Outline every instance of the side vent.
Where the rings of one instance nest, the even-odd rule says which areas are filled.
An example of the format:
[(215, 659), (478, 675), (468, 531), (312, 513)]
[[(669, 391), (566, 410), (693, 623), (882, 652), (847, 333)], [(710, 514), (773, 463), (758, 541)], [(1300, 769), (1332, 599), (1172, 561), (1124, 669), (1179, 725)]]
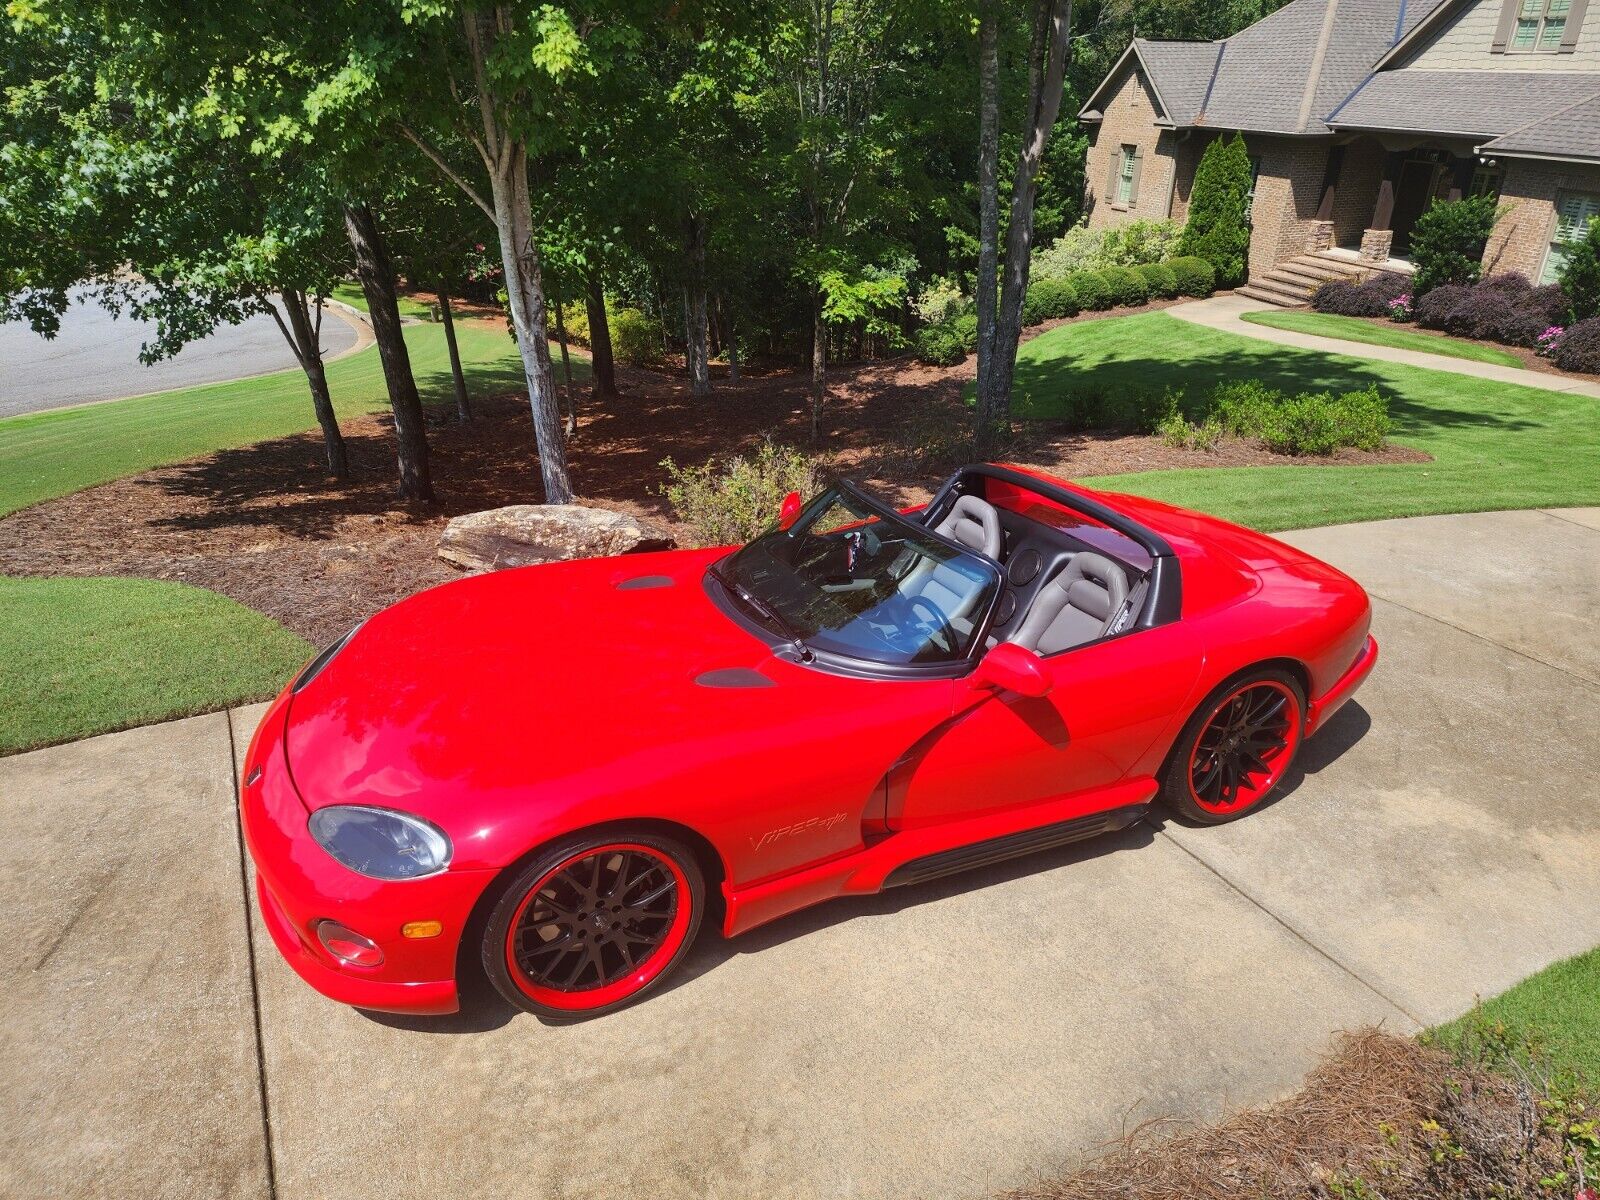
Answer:
[(774, 681), (761, 673), (749, 668), (722, 668), (704, 672), (695, 678), (694, 682), (699, 686), (711, 688), (763, 688), (776, 686)]
[(674, 581), (671, 577), (662, 575), (646, 575), (623, 580), (615, 585), (618, 590), (636, 590), (667, 587), (674, 586)]

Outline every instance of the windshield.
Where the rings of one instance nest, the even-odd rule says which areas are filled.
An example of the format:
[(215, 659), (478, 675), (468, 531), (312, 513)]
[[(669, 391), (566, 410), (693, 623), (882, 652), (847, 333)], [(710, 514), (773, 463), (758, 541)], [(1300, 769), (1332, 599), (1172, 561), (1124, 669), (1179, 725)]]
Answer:
[(813, 500), (791, 529), (770, 531), (717, 565), (717, 573), (759, 621), (808, 648), (884, 664), (949, 663), (965, 657), (1000, 584), (997, 569), (984, 558), (933, 537), (924, 527), (872, 504), (848, 489), (835, 487)]

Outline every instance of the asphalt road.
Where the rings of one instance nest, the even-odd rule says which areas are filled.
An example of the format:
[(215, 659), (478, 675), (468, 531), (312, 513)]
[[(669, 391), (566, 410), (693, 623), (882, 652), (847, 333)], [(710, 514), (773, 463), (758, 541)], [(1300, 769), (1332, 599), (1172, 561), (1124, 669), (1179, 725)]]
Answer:
[[(139, 362), (139, 349), (151, 334), (151, 327), (125, 313), (117, 318), (79, 292), (63, 318), (58, 336), (47, 341), (21, 322), (0, 323), (0, 417), (250, 376), (295, 367), (297, 362), (273, 319), (263, 314), (235, 326), (223, 326), (206, 339), (189, 345), (173, 358), (147, 367)], [(358, 333), (348, 321), (330, 311), (323, 317), (322, 342), (325, 358), (354, 346)]]
[(253, 706), (0, 759), (0, 983), (0, 1196), (285, 1199), (419, 1199), (474, 1194), (576, 1199), (984, 1197), (1050, 1173), (1149, 1117), (1210, 1118), (1293, 1091), (1335, 1031), (1377, 1021), (1402, 1033), (1449, 1018), (1553, 960), (1593, 946), (1600, 926), (1600, 810), (1592, 800), (1600, 731), (1600, 508), (1421, 518), (1300, 531), (1287, 539), (1351, 572), (1369, 588), (1383, 658), (1366, 686), (1306, 748), (1280, 799), (1242, 821), (1213, 829), (1156, 820), (1112, 836), (913, 888), (824, 905), (730, 941), (704, 936), (678, 980), (642, 1004), (596, 1021), (553, 1027), (484, 1000), (445, 1020), (367, 1016), (319, 997), (282, 963), (251, 904), (234, 815), (235, 764), (262, 709)]

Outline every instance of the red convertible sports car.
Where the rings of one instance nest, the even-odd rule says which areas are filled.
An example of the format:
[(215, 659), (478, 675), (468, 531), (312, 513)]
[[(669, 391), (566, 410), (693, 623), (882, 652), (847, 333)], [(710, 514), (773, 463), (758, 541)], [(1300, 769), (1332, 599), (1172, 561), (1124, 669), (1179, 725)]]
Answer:
[(746, 546), (548, 564), (471, 577), (426, 591), (375, 615), (318, 656), (270, 707), (247, 753), (240, 803), (263, 915), (278, 948), (301, 976), (325, 995), (362, 1008), (428, 1014), (456, 1011), (460, 978), (481, 969), (511, 1004), (552, 1019), (598, 1014), (637, 999), (671, 975), (709, 913), (727, 937), (830, 898), (910, 884), (1131, 825), (1159, 801), (1183, 820), (1214, 824), (1249, 813), (1286, 777), (1300, 747), (1364, 681), (1377, 660), (1365, 592), (1348, 577), (1295, 548), (1219, 520), (1144, 499), (1093, 492), (1011, 467), (985, 464), (958, 470), (924, 509), (903, 513), (845, 482), (827, 489)]

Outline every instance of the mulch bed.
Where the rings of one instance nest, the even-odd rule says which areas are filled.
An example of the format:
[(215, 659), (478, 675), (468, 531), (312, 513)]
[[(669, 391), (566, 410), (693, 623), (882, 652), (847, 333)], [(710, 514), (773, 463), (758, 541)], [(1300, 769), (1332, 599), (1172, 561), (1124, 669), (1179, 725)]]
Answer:
[[(406, 506), (393, 495), (394, 463), (390, 419), (374, 414), (343, 423), (353, 477), (341, 485), (323, 476), (320, 436), (307, 432), (151, 471), (34, 506), (0, 520), (0, 572), (19, 575), (125, 575), (177, 580), (218, 591), (271, 616), (317, 644), (326, 642), (372, 611), (455, 574), (434, 557), (439, 530), (451, 515), (540, 499), (534, 442), (524, 396), (477, 398), (474, 421), (463, 425), (445, 413), (430, 414), (430, 447), (437, 506)], [(712, 399), (695, 400), (681, 377), (619, 368), (620, 396), (598, 401), (579, 395), (580, 430), (569, 447), (569, 466), (580, 501), (634, 513), (670, 527), (675, 524), (659, 492), (668, 455), (683, 465), (758, 446), (765, 437), (804, 447), (811, 437), (806, 375), (790, 370), (750, 371), (736, 384), (719, 371)], [(823, 440), (833, 467), (907, 505), (927, 498), (942, 476), (967, 455), (958, 435), (970, 419), (960, 396), (976, 363), (945, 369), (897, 359), (833, 370)], [(1069, 477), (1181, 467), (1323, 464), (1331, 460), (1291, 460), (1237, 440), (1208, 453), (1174, 448), (1145, 435), (1074, 432), (1033, 423), (1006, 456)], [(1415, 451), (1394, 447), (1376, 453), (1346, 452), (1331, 461), (1346, 464), (1426, 460)], [(943, 447), (943, 453), (926, 451), (930, 432)]]
[(1456, 1200), (1460, 1198), (1573, 1196), (1575, 1180), (1560, 1188), (1540, 1185), (1564, 1169), (1561, 1139), (1541, 1118), (1546, 1092), (1538, 1077), (1496, 1074), (1405, 1038), (1370, 1029), (1344, 1036), (1296, 1095), (1272, 1107), (1244, 1112), (1219, 1124), (1174, 1133), (1172, 1125), (1158, 1122), (1136, 1130), (1084, 1170), (1008, 1194), (1007, 1200), (1256, 1200), (1264, 1197), (1315, 1200)]

